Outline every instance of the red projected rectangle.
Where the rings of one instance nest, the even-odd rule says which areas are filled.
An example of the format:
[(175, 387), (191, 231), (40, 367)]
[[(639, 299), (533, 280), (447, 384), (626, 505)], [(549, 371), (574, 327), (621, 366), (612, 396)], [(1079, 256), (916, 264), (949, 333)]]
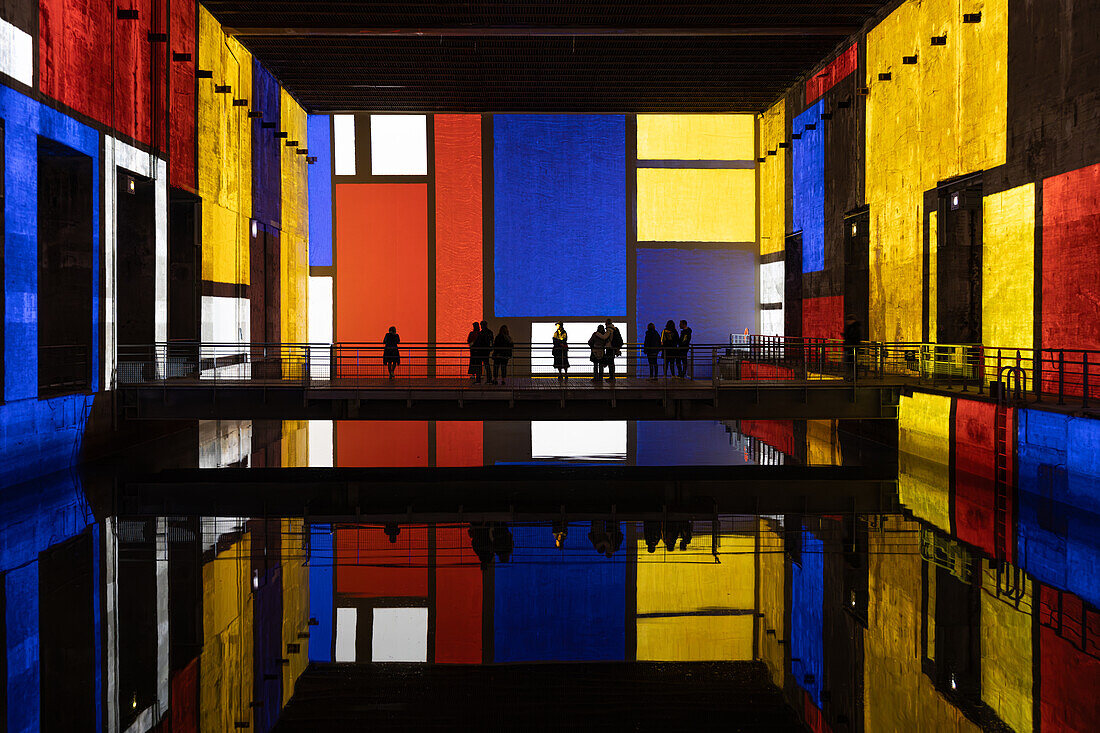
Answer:
[[(173, 59), (170, 66), (169, 88), (170, 126), (170, 181), (172, 186), (193, 190), (197, 188), (195, 167), (196, 137), (196, 104), (195, 87), (197, 19), (194, 0), (173, 0), (170, 5), (171, 13), (171, 27), (170, 42)], [(174, 54), (190, 54), (190, 60), (185, 60), (182, 55), (176, 61)]]
[(391, 421), (381, 422), (352, 420), (336, 422), (336, 466), (344, 468), (399, 467), (428, 467), (429, 423), (425, 421)]
[(482, 659), (482, 574), (479, 561), (472, 548), (466, 525), (439, 527), (436, 532), (436, 628), (435, 661), (439, 663), (480, 663)]
[[(1100, 163), (1043, 180), (1042, 265), (1042, 349), (1100, 349), (1100, 319), (1096, 306), (1100, 299), (1100, 249), (1096, 245), (1096, 232), (1100, 230)], [(1083, 371), (1080, 354), (1065, 353), (1065, 393), (1078, 395), (1082, 393)], [(1045, 364), (1044, 390), (1057, 391), (1057, 354), (1047, 352), (1045, 356), (1053, 361)], [(1089, 368), (1090, 394), (1100, 385), (1100, 364)]]
[[(423, 357), (409, 351), (408, 345), (428, 342), (428, 294), (427, 184), (388, 184), (337, 184), (334, 191), (336, 242), (336, 340), (341, 343), (364, 343), (380, 347), (360, 360), (357, 374), (383, 376), (380, 345), (387, 328), (395, 326), (405, 347), (402, 351), (400, 371), (423, 368)], [(342, 358), (339, 369), (347, 367)]]
[(843, 296), (829, 296), (805, 299), (802, 304), (803, 312), (803, 328), (802, 337), (807, 338), (842, 339), (844, 323), (843, 302)]
[(810, 105), (840, 81), (855, 71), (858, 65), (858, 44), (854, 44), (823, 69), (806, 81), (806, 104)]
[(381, 526), (353, 527), (336, 527), (335, 542), (336, 573), (335, 590), (339, 595), (366, 598), (429, 598), (430, 580), (428, 530), (426, 526), (403, 525), (395, 543), (390, 543)]
[(740, 432), (746, 436), (754, 437), (781, 452), (787, 455), (795, 455), (794, 440), (793, 420), (742, 420), (740, 424)]
[(483, 422), (444, 422), (436, 422), (436, 466), (444, 467), (483, 466)]
[[(958, 538), (980, 549), (988, 555), (996, 556), (996, 525), (997, 521), (995, 471), (996, 465), (995, 404), (959, 399), (956, 404), (955, 431), (955, 524)], [(1008, 489), (1004, 504), (1006, 510), (1000, 519), (1004, 524), (1005, 560), (1013, 562), (1013, 513), (1012, 492)], [(1013, 449), (1015, 442), (1014, 410), (1007, 410), (1006, 422), (1007, 454), (1005, 460), (1007, 477), (1013, 476)]]
[(464, 344), (471, 322), (484, 318), (482, 278), (482, 148), (480, 115), (434, 115), (435, 143), (436, 233), (436, 342)]

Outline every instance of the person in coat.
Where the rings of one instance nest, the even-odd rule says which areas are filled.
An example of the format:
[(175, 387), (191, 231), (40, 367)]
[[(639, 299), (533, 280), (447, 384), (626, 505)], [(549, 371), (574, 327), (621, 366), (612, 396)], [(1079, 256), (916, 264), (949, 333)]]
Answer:
[(513, 354), (513, 343), (506, 324), (502, 324), (494, 340), (493, 345), (492, 359), (493, 363), (492, 384), (503, 383), (506, 377), (507, 365)]
[(687, 374), (688, 359), (692, 336), (692, 330), (688, 325), (687, 320), (680, 320), (680, 327), (678, 357), (677, 361), (679, 376), (683, 379)]
[(484, 371), (486, 382), (490, 382), (492, 378), (492, 374), (490, 364), (490, 357), (493, 345), (493, 334), (486, 321), (480, 321), (480, 328), (478, 337), (474, 345), (474, 358), (476, 362), (477, 370), (475, 376), (475, 383), (480, 383), (482, 370)]
[(398, 346), (400, 339), (395, 327), (391, 326), (383, 339), (383, 364), (387, 367), (389, 378), (393, 379), (396, 366), (400, 363), (400, 356)]
[(644, 337), (643, 346), (643, 352), (647, 359), (649, 370), (649, 379), (653, 380), (657, 379), (659, 374), (658, 365), (658, 358), (660, 353), (661, 343), (661, 336), (657, 331), (654, 323), (650, 322), (647, 327)]
[(480, 334), (480, 324), (477, 322), (473, 322), (471, 331), (467, 337), (467, 342), (469, 349), (469, 363), (467, 372), (472, 382), (480, 373), (480, 369), (475, 360), (475, 345)]
[(557, 322), (555, 331), (552, 337), (552, 352), (554, 369), (558, 371), (558, 379), (562, 380), (566, 379), (569, 366), (568, 353), (568, 335), (562, 322)]
[(669, 319), (661, 335), (661, 344), (664, 357), (664, 376), (668, 378), (670, 370), (675, 377), (678, 356), (679, 340), (679, 333), (676, 328), (674, 321)]
[(608, 342), (608, 337), (604, 325), (599, 325), (596, 330), (589, 338), (588, 343), (591, 349), (590, 358), (593, 364), (593, 381), (602, 381), (605, 361), (605, 354)]
[(605, 323), (605, 330), (607, 342), (607, 346), (605, 350), (605, 363), (607, 367), (609, 381), (615, 381), (615, 359), (620, 356), (624, 345), (624, 340), (619, 330), (609, 318)]

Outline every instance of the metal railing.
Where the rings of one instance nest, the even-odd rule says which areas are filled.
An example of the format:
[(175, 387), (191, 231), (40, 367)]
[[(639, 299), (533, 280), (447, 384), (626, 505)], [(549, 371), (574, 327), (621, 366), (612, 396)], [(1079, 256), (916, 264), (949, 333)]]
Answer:
[[(1100, 351), (1008, 349), (975, 344), (940, 344), (913, 342), (862, 342), (851, 346), (831, 339), (740, 335), (733, 344), (694, 344), (688, 347), (650, 350), (639, 344), (625, 344), (614, 361), (614, 376), (632, 378), (632, 387), (648, 382), (661, 386), (683, 381), (719, 383), (827, 383), (841, 381), (852, 384), (892, 381), (972, 391), (1006, 401), (1073, 401), (1087, 407), (1096, 399), (1100, 380)], [(173, 342), (119, 347), (115, 384), (120, 386), (189, 379), (197, 382), (240, 383), (260, 380), (322, 387), (337, 384), (367, 383), (391, 378), (385, 346), (375, 343), (306, 344)], [(473, 350), (465, 343), (404, 343), (399, 345), (391, 379), (457, 387), (493, 382), (493, 367), (506, 357), (505, 385), (515, 379), (529, 380), (527, 386), (558, 384), (557, 377), (589, 379), (612, 372), (607, 360), (597, 367), (586, 344), (570, 344), (567, 351), (568, 368), (559, 372), (560, 356), (550, 344), (515, 343), (505, 352), (495, 348)]]

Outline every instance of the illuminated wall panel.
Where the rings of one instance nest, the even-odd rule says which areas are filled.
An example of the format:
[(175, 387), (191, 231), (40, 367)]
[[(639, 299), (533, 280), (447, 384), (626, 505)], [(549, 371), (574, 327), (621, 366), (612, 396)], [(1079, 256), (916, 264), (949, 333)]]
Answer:
[(564, 459), (625, 460), (627, 456), (628, 442), (626, 421), (532, 421), (531, 426), (531, 457), (535, 459)]
[[(591, 349), (587, 344), (590, 337), (604, 321), (595, 322), (564, 322), (563, 327), (566, 331), (571, 375), (591, 375), (593, 371), (593, 364), (590, 359)], [(550, 348), (553, 342), (553, 335), (556, 331), (556, 322), (533, 322), (531, 326), (531, 342), (540, 346), (531, 357), (532, 375), (556, 375), (553, 365), (553, 355)], [(625, 373), (627, 357), (625, 352), (614, 360), (618, 375)], [(627, 325), (622, 322), (614, 322), (625, 342), (629, 343), (631, 339)]]
[(685, 551), (666, 552), (661, 545), (656, 555), (648, 555), (644, 540), (638, 543), (637, 576), (637, 660), (642, 661), (724, 661), (752, 659), (754, 611), (755, 538), (750, 535), (723, 535), (720, 539), (721, 552), (725, 553), (721, 564), (701, 563), (699, 557), (709, 554), (711, 539), (707, 533), (695, 536)]
[(439, 420), (436, 424), (436, 466), (443, 467), (481, 466), (484, 462), (483, 455), (483, 423), (471, 421), (448, 422)]
[(982, 691), (982, 698), (1004, 722), (1016, 731), (1032, 731), (1033, 689), (1032, 621), (1033, 585), (1026, 575), (1022, 575), (1023, 595), (1018, 608), (1010, 595), (998, 591), (998, 574), (996, 569), (983, 565), (980, 619)]
[(727, 465), (744, 463), (743, 453), (731, 446), (731, 436), (725, 425), (719, 422), (701, 421), (669, 421), (640, 421), (636, 423), (637, 445), (635, 461), (637, 465)]
[(427, 175), (427, 167), (426, 115), (370, 115), (371, 171), (372, 175)]
[[(693, 344), (728, 344), (730, 333), (741, 334), (746, 327), (755, 332), (756, 320), (756, 255), (753, 248), (733, 249), (639, 248), (637, 252), (637, 324), (635, 333), (644, 335), (647, 323), (652, 322), (661, 330), (670, 318), (677, 323), (684, 318), (693, 330)], [(711, 359), (710, 351), (697, 354), (696, 377), (710, 374)]]
[(785, 265), (783, 261), (767, 262), (760, 266), (760, 300), (761, 304), (778, 303), (782, 304), (784, 300)]
[(332, 252), (332, 180), (333, 168), (332, 145), (332, 117), (327, 115), (309, 115), (307, 119), (307, 133), (310, 155), (316, 158), (316, 162), (308, 168), (309, 246), (309, 265), (325, 267), (333, 265)]
[(622, 551), (610, 559), (596, 553), (587, 537), (588, 525), (573, 524), (568, 533), (564, 553), (554, 548), (554, 538), (549, 527), (512, 527), (515, 549), (510, 563), (496, 563), (494, 570), (494, 662), (546, 661), (623, 661), (625, 648), (625, 610), (626, 552)]
[(836, 432), (836, 421), (828, 420), (812, 420), (806, 422), (807, 460), (807, 465), (842, 465), (842, 458), (839, 443)]
[[(305, 647), (309, 643), (299, 638), (298, 634), (314, 631), (308, 624), (310, 613), (309, 569), (305, 562), (305, 533), (310, 529), (301, 519), (283, 519), (281, 536), (282, 578), (282, 623), (281, 636), (283, 657), (290, 660), (289, 664), (280, 665), (282, 672), (282, 691), (281, 698), (284, 705), (292, 697), (298, 679), (304, 671), (310, 660)], [(287, 644), (300, 644), (300, 652), (290, 652)]]
[(626, 314), (626, 244), (625, 121), (622, 116), (554, 115), (495, 115), (493, 119), (494, 149), (494, 247), (495, 317), (515, 317), (617, 315)]
[[(274, 77), (253, 57), (252, 80), (252, 89), (240, 91), (239, 96), (250, 100), (247, 109), (259, 111), (264, 117), (250, 120), (252, 152), (252, 217), (258, 221), (276, 228), (281, 227), (281, 178), (280, 174), (281, 152), (285, 141), (276, 137), (276, 130), (285, 130), (281, 123), (280, 86)], [(264, 129), (261, 125), (265, 122), (277, 122), (277, 129)]]
[(195, 0), (170, 0), (170, 54), (189, 54), (189, 60), (176, 60), (174, 56), (169, 68), (169, 144), (170, 158), (169, 173), (172, 186), (193, 190), (197, 189), (196, 172), (196, 81), (195, 76), (197, 53), (197, 18)]
[(377, 608), (373, 610), (371, 657), (372, 662), (427, 662), (428, 608)]
[(335, 556), (337, 564), (335, 571), (335, 590), (338, 595), (353, 598), (428, 598), (431, 572), (427, 565), (428, 555), (428, 527), (422, 526), (402, 526), (396, 543), (390, 543), (381, 526), (337, 527), (334, 536)]
[(336, 464), (340, 467), (407, 467), (428, 466), (429, 423), (425, 421), (392, 421), (380, 422), (360, 420), (336, 422)]
[[(213, 79), (199, 84), (197, 145), (198, 149), (198, 192), (202, 199), (202, 279), (215, 282), (245, 285), (249, 283), (250, 220), (252, 209), (252, 157), (251, 129), (246, 107), (232, 107), (232, 94), (216, 94), (214, 85), (228, 85), (238, 92), (252, 89), (252, 57), (235, 39), (225, 36), (216, 20), (200, 5), (199, 14), (199, 44), (198, 67), (213, 71)], [(204, 309), (203, 318), (204, 323), (213, 317)], [(243, 323), (248, 323), (249, 313), (245, 310)]]
[[(871, 270), (870, 339), (918, 341), (922, 336), (923, 194), (941, 181), (963, 174), (997, 167), (1006, 161), (1007, 91), (1007, 0), (989, 0), (983, 4), (981, 23), (964, 23), (955, 0), (933, 0), (920, 3), (905, 2), (868, 32), (866, 54), (870, 93), (867, 104), (866, 196), (871, 218)], [(928, 47), (928, 37), (947, 35), (948, 46)], [(917, 53), (918, 64), (902, 64), (902, 58)], [(880, 73), (891, 73), (890, 81), (877, 79)]]
[(332, 662), (333, 629), (334, 557), (333, 534), (331, 525), (314, 525), (309, 526), (311, 552), (309, 566), (309, 617), (317, 620), (317, 625), (309, 628), (308, 653), (309, 662)]
[(720, 114), (703, 115), (678, 114), (674, 115), (637, 115), (637, 159), (642, 160), (752, 160), (754, 156), (754, 119), (752, 115)]
[(802, 304), (803, 315), (802, 334), (803, 338), (821, 338), (837, 340), (842, 339), (844, 326), (844, 300), (842, 295), (825, 297), (805, 299)]
[(947, 533), (951, 531), (951, 521), (949, 497), (950, 477), (949, 471), (950, 443), (951, 399), (944, 396), (916, 393), (911, 396), (902, 398), (899, 410), (899, 499), (914, 515), (931, 523)]
[(1034, 315), (1035, 187), (1033, 183), (984, 197), (983, 201), (982, 308), (982, 343), (992, 346), (1031, 348), (1034, 334)]
[(1095, 727), (1095, 721), (1100, 718), (1100, 696), (1095, 694), (1100, 687), (1100, 663), (1093, 635), (1100, 625), (1097, 611), (1083, 606), (1080, 599), (1068, 593), (1060, 593), (1043, 585), (1039, 612), (1040, 636), (1040, 715), (1039, 728), (1044, 731), (1086, 731)]
[(810, 77), (805, 83), (805, 103), (809, 106), (840, 81), (856, 70), (858, 63), (858, 44), (853, 44), (819, 72)]
[(464, 344), (471, 323), (484, 317), (483, 297), (482, 226), (482, 148), (480, 115), (434, 115), (435, 188), (436, 318), (435, 342)]
[(338, 184), (335, 191), (337, 240), (336, 265), (339, 279), (336, 285), (336, 340), (340, 342), (360, 342), (379, 344), (390, 326), (396, 326), (404, 344), (428, 342), (427, 188), (425, 184)]
[(202, 607), (204, 640), (200, 660), (200, 685), (199, 692), (200, 726), (202, 730), (233, 730), (237, 721), (252, 721), (250, 705), (253, 697), (254, 658), (253, 653), (253, 601), (251, 589), (250, 534), (246, 533), (238, 542), (221, 552), (211, 561), (204, 564), (202, 569), (203, 601)]
[(298, 140), (298, 147), (281, 146), (280, 176), (275, 179), (281, 182), (281, 207), (282, 227), (280, 243), (281, 322), (281, 338), (284, 343), (302, 343), (308, 340), (309, 308), (309, 235), (310, 231), (308, 171), (307, 156), (299, 154), (296, 148), (307, 149), (307, 116), (301, 106), (284, 90), (279, 90), (280, 99), (281, 129), (287, 132), (290, 140)]
[(793, 209), (793, 231), (802, 231), (802, 261), (804, 273), (820, 271), (825, 268), (824, 243), (825, 196), (824, 167), (824, 122), (819, 118), (824, 109), (823, 101), (818, 101), (795, 118), (792, 123), (791, 134), (800, 134), (802, 138), (792, 141)]
[(33, 40), (31, 35), (5, 20), (0, 18), (0, 72), (25, 85), (32, 86), (34, 73)]
[(638, 168), (637, 173), (637, 235), (639, 241), (715, 242), (756, 242), (755, 192), (756, 188), (755, 171), (750, 169), (698, 169)]
[(785, 652), (786, 628), (786, 559), (783, 547), (783, 535), (773, 519), (758, 518), (760, 545), (759, 549), (760, 617), (759, 621), (760, 657), (766, 664), (773, 682), (779, 688), (783, 689), (786, 672)]
[(802, 529), (801, 563), (791, 563), (791, 616), (790, 639), (792, 663), (791, 672), (796, 683), (810, 694), (816, 705), (820, 708), (824, 665), (823, 623), (824, 583), (824, 544), (809, 531)]
[(466, 525), (438, 527), (436, 533), (435, 621), (435, 650), (434, 661), (438, 663), (477, 664), (483, 660), (482, 575), (477, 556), (472, 549)]
[(742, 435), (754, 437), (781, 452), (787, 455), (795, 455), (794, 440), (794, 426), (792, 420), (741, 420), (739, 426)]
[[(1100, 348), (1100, 323), (1096, 305), (1100, 300), (1100, 280), (1097, 276), (1100, 258), (1096, 245), (1096, 233), (1100, 225), (1100, 164), (1044, 180), (1043, 186), (1042, 301), (1042, 348), (1062, 348), (1093, 349)], [(1090, 370), (1090, 387), (1100, 383), (1100, 367)], [(1070, 382), (1081, 383), (1081, 368), (1077, 367)], [(1081, 386), (1077, 386), (1075, 392), (1080, 395)]]
[(356, 154), (355, 119), (353, 115), (333, 115), (334, 172), (336, 176), (356, 176)]
[[(995, 470), (996, 448), (994, 429), (996, 405), (959, 398), (956, 403), (955, 422), (955, 528), (957, 538), (979, 548), (991, 556), (995, 556), (995, 524), (997, 520), (995, 508)], [(1013, 529), (1015, 521), (1012, 497), (1006, 499), (1004, 522), (1006, 561), (1013, 562)], [(1007, 420), (1008, 454), (1006, 464), (1009, 478), (1013, 475), (1013, 455), (1015, 444), (1015, 428), (1014, 411), (1009, 410)]]
[(763, 162), (758, 161), (760, 189), (759, 214), (759, 253), (764, 255), (783, 251), (786, 232), (786, 175), (788, 149), (778, 147), (779, 142), (787, 142), (787, 114), (785, 101), (779, 101), (759, 117), (758, 158), (764, 158)]

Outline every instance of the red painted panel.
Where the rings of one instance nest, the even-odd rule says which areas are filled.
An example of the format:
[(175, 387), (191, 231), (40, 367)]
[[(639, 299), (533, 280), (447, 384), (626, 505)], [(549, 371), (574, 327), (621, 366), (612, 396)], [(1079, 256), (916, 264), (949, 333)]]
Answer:
[(1100, 697), (1095, 692), (1100, 689), (1100, 651), (1093, 640), (1100, 634), (1100, 613), (1093, 609), (1086, 608), (1079, 598), (1069, 593), (1062, 593), (1044, 586), (1041, 593), (1040, 614), (1040, 729), (1046, 731), (1093, 731), (1100, 716)]
[(436, 245), (436, 341), (464, 344), (470, 323), (484, 318), (482, 276), (482, 200), (481, 115), (435, 115)]
[[(955, 435), (955, 523), (958, 538), (979, 548), (990, 556), (995, 556), (995, 461), (996, 457), (994, 431), (996, 406), (990, 403), (961, 399), (956, 401)], [(1013, 559), (1013, 511), (1012, 496), (1010, 491), (1006, 501), (1005, 524), (1006, 558), (1010, 563)], [(1006, 466), (1010, 478), (1013, 472), (1012, 455), (1015, 438), (1014, 411), (1009, 410), (1006, 422), (1009, 451)]]
[(429, 423), (425, 421), (392, 421), (378, 422), (353, 420), (336, 422), (336, 466), (341, 467), (369, 468), (374, 467), (427, 467), (429, 456)]
[(185, 733), (198, 732), (198, 693), (199, 659), (197, 656), (186, 666), (172, 675), (170, 699), (169, 701), (171, 726), (172, 733)]
[(804, 707), (803, 712), (805, 721), (808, 727), (815, 733), (831, 733), (831, 729), (826, 720), (822, 712), (815, 704), (812, 696), (803, 689), (804, 703)]
[(802, 337), (809, 338), (841, 339), (843, 335), (844, 321), (844, 313), (843, 296), (829, 296), (805, 299), (802, 304), (803, 314), (803, 328)]
[(391, 544), (380, 526), (366, 527), (337, 527), (335, 531), (334, 548), (336, 565), (335, 593), (348, 597), (377, 598), (382, 597), (425, 598), (429, 596), (431, 573), (428, 562), (428, 529), (424, 526), (403, 526), (395, 544)]
[(483, 466), (483, 422), (444, 422), (436, 422), (436, 466), (445, 467)]
[(163, 149), (165, 45), (149, 43), (149, 32), (164, 32), (164, 4), (156, 3), (160, 12), (154, 17), (152, 0), (128, 0), (116, 4), (120, 8), (138, 10), (138, 20), (117, 19), (115, 13), (116, 3), (81, 0), (43, 0), (40, 4), (40, 88), (44, 93), (125, 135), (147, 144), (157, 143)]
[(436, 622), (435, 661), (442, 663), (480, 663), (482, 658), (482, 572), (477, 555), (472, 551), (466, 525), (437, 528)]
[(858, 63), (858, 44), (854, 44), (827, 66), (809, 79), (806, 83), (806, 105), (810, 105), (840, 81), (856, 70)]
[(195, 165), (196, 143), (196, 109), (195, 74), (197, 54), (196, 5), (195, 0), (171, 0), (171, 34), (170, 53), (191, 54), (190, 61), (172, 61), (170, 69), (170, 182), (172, 186), (195, 190), (197, 186)]
[(340, 184), (335, 186), (336, 248), (336, 341), (343, 343), (366, 343), (379, 346), (379, 351), (373, 352), (356, 367), (353, 363), (341, 363), (340, 368), (345, 375), (350, 368), (376, 376), (382, 375), (380, 344), (388, 328), (395, 325), (403, 343), (401, 371), (424, 362), (408, 350), (408, 345), (428, 341), (427, 184)]
[(754, 437), (787, 455), (794, 455), (794, 439), (793, 420), (741, 420), (740, 425), (740, 432), (744, 435)]
[(766, 364), (757, 364), (749, 362), (744, 362), (741, 366), (741, 378), (747, 380), (787, 380), (796, 378), (795, 371), (791, 368)]
[[(1100, 249), (1096, 245), (1096, 232), (1100, 230), (1100, 163), (1044, 180), (1043, 186), (1042, 297), (1042, 345), (1044, 349), (1100, 349), (1100, 318), (1096, 305), (1100, 300)], [(1083, 368), (1067, 365), (1066, 390), (1068, 394), (1082, 394)], [(1100, 364), (1089, 368), (1090, 394), (1100, 391)], [(1047, 378), (1044, 387), (1047, 391), (1057, 391), (1057, 378)]]

